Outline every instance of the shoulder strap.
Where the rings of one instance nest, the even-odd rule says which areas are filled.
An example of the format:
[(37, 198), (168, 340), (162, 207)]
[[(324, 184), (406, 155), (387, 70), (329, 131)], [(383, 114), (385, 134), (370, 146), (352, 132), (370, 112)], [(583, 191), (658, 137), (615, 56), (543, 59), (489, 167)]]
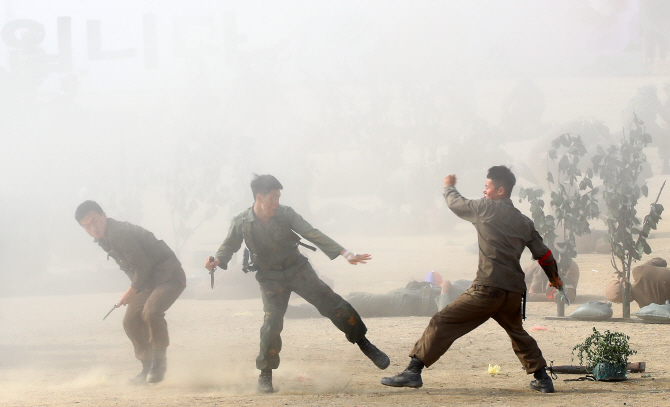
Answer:
[(252, 221), (246, 217), (250, 216), (249, 215), (249, 211), (243, 216), (242, 232), (244, 241), (252, 256), (254, 256), (258, 253), (252, 239), (251, 229)]
[(283, 228), (285, 228), (290, 231), (290, 235), (292, 240), (298, 245), (302, 246), (312, 251), (316, 251), (318, 249), (317, 248), (311, 245), (301, 242), (301, 236), (296, 233), (291, 227), (286, 218), (279, 216), (278, 219), (281, 224)]

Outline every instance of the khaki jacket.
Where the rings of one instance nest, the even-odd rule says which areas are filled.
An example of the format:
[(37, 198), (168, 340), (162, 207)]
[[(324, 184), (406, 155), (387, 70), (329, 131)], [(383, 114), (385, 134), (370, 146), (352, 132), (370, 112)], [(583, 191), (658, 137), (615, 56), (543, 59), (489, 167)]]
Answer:
[(510, 199), (490, 200), (485, 198), (473, 200), (467, 199), (461, 196), (454, 186), (447, 186), (444, 191), (444, 197), (449, 208), (459, 217), (472, 223), (478, 232), (479, 258), (478, 270), (472, 285), (490, 286), (514, 292), (521, 293), (526, 291), (524, 279), (524, 274), (519, 262), (524, 249), (528, 247), (534, 259), (541, 259), (549, 250), (536, 230), (532, 221), (515, 208)]

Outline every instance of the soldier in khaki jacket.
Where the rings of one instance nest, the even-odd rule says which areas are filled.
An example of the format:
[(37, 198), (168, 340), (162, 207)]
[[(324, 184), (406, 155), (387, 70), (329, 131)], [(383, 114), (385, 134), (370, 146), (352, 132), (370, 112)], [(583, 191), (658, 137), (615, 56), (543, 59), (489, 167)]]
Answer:
[(462, 197), (455, 187), (456, 177), (449, 174), (444, 180), (444, 194), (448, 207), (459, 217), (472, 223), (478, 232), (479, 262), (476, 277), (471, 287), (450, 304), (433, 316), (428, 326), (409, 354), (411, 360), (406, 370), (396, 376), (383, 378), (381, 384), (398, 387), (422, 387), (421, 370), (437, 361), (450, 347), (454, 341), (492, 318), (505, 329), (512, 342), (513, 349), (528, 374), (534, 373), (535, 380), (529, 382), (532, 389), (545, 393), (554, 392), (553, 382), (546, 372), (546, 362), (536, 342), (525, 330), (522, 323), (522, 297), (526, 289), (523, 272), (519, 262), (522, 253), (527, 246), (546, 273), (553, 288), (562, 288), (563, 284), (558, 274), (556, 264), (550, 250), (543, 243), (531, 220), (514, 208), (510, 195), (516, 180), (512, 172), (505, 166), (497, 166), (489, 169), (484, 192), (485, 198), (472, 200)]
[(258, 383), (259, 391), (273, 393), (272, 370), (279, 367), (282, 343), (280, 335), (291, 292), (295, 292), (317, 308), (322, 315), (328, 317), (338, 329), (345, 333), (347, 340), (358, 345), (363, 353), (379, 368), (384, 369), (390, 364), (388, 356), (373, 345), (365, 336), (367, 328), (354, 308), (319, 278), (307, 259), (298, 250), (300, 235), (323, 251), (331, 259), (342, 256), (351, 264), (365, 263), (371, 259), (371, 255), (352, 253), (312, 226), (290, 207), (279, 205), (280, 191), (283, 187), (273, 175), (255, 175), (251, 183), (254, 205), (236, 216), (232, 221), (228, 235), (217, 252), (213, 261), (207, 260), (205, 267), (210, 270), (220, 265), (225, 269), (233, 254), (238, 251), (244, 241), (251, 255), (251, 262), (260, 286), (265, 315), (260, 334), (260, 351), (255, 364), (261, 372)]
[(135, 377), (129, 380), (129, 384), (159, 383), (163, 380), (166, 369), (166, 349), (169, 344), (167, 323), (164, 317), (165, 313), (176, 300), (185, 288), (186, 278), (180, 262), (164, 241), (156, 239), (152, 233), (138, 226), (108, 218), (100, 206), (94, 201), (85, 201), (76, 209), (75, 219), (104, 251), (115, 261), (131, 280), (131, 285), (115, 306), (127, 306), (123, 322), (124, 328), (134, 347), (136, 358), (142, 362), (142, 371)]

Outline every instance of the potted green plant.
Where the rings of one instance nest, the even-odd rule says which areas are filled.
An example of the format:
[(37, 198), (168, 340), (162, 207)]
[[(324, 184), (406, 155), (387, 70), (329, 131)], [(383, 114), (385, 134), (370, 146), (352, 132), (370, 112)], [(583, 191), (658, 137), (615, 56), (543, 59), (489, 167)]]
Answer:
[(572, 351), (573, 359), (576, 351), (581, 366), (586, 362), (587, 371), (591, 371), (595, 380), (602, 381), (622, 381), (627, 379), (626, 375), (626, 371), (628, 363), (628, 357), (638, 352), (631, 349), (628, 342), (630, 337), (620, 332), (611, 332), (607, 330), (602, 334), (593, 326), (593, 334), (588, 337), (582, 343), (575, 346)]

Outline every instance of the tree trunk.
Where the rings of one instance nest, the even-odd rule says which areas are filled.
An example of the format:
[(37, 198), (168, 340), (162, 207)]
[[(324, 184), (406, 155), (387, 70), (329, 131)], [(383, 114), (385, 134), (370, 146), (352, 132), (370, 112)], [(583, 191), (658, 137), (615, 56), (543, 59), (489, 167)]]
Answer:
[(630, 284), (625, 283), (623, 286), (622, 304), (623, 306), (623, 318), (630, 318)]
[(557, 316), (561, 317), (565, 316), (565, 305), (562, 299), (561, 299), (556, 303), (557, 307)]
[(627, 255), (627, 262), (622, 262), (623, 266), (624, 276), (626, 277), (625, 282), (623, 289), (622, 296), (623, 314), (623, 318), (629, 319), (630, 317), (631, 288), (631, 283), (630, 285), (631, 277), (631, 271), (632, 257)]

